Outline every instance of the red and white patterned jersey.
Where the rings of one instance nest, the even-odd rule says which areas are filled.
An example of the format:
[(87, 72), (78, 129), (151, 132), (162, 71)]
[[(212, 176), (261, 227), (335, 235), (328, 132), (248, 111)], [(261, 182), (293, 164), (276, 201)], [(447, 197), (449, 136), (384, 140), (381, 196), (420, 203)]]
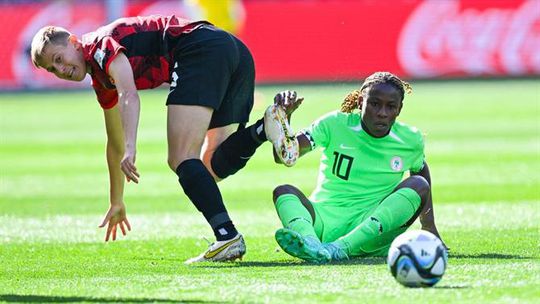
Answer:
[(166, 16), (152, 15), (154, 16), (121, 18), (92, 32), (83, 35), (82, 42), (85, 61), (91, 66), (92, 85), (102, 108), (107, 109), (114, 107), (118, 101), (118, 95), (113, 81), (109, 74), (109, 65), (119, 53), (123, 52), (128, 59), (132, 68), (136, 87), (138, 90), (154, 88), (166, 82), (170, 83), (170, 74), (174, 51), (177, 47), (179, 37), (192, 31), (204, 24), (211, 24), (205, 21), (199, 21), (195, 22), (173, 16)]

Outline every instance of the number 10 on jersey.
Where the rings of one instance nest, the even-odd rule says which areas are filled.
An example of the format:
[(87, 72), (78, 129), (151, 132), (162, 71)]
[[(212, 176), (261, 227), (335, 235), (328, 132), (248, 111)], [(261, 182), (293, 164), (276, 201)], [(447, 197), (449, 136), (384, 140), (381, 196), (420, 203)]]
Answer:
[(344, 180), (348, 180), (349, 178), (350, 172), (354, 158), (350, 156), (336, 152), (333, 153), (334, 157), (334, 160), (332, 168), (332, 174), (333, 174), (340, 178)]

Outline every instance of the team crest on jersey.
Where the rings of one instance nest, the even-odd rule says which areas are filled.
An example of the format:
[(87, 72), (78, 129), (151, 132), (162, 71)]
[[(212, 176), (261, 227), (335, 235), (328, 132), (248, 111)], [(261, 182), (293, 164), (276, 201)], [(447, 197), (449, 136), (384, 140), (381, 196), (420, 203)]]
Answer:
[(97, 49), (94, 55), (94, 58), (101, 68), (102, 70), (103, 68), (103, 60), (105, 56), (105, 52), (103, 50), (99, 49)]
[(392, 170), (397, 171), (401, 171), (403, 167), (403, 163), (401, 157), (398, 156), (394, 156), (391, 160), (390, 165), (392, 169)]

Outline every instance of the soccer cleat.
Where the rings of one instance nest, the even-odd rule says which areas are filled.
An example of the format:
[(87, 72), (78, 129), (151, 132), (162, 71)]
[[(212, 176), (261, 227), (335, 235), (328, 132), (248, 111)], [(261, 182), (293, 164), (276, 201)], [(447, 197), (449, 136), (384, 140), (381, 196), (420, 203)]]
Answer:
[(277, 242), (284, 251), (290, 255), (304, 260), (309, 262), (321, 264), (329, 262), (331, 258), (330, 254), (322, 247), (322, 243), (315, 237), (309, 236), (304, 237), (295, 231), (285, 228), (281, 228), (276, 231), (275, 236)]
[(274, 104), (268, 107), (264, 115), (264, 129), (267, 137), (273, 144), (275, 151), (282, 163), (289, 167), (293, 166), (296, 162), (299, 156), (299, 145), (295, 135), (290, 127), (286, 114), (282, 106)]
[(223, 241), (217, 241), (211, 244), (207, 250), (203, 253), (198, 256), (185, 261), (185, 264), (189, 264), (201, 262), (206, 262), (210, 261), (214, 262), (229, 261), (233, 261), (237, 259), (241, 260), (243, 256), (246, 252), (246, 246), (242, 234), (238, 234), (234, 238), (229, 240)]
[(349, 258), (346, 252), (341, 248), (337, 245), (333, 243), (324, 243), (322, 246), (329, 254), (331, 257), (331, 261), (340, 261), (349, 260)]

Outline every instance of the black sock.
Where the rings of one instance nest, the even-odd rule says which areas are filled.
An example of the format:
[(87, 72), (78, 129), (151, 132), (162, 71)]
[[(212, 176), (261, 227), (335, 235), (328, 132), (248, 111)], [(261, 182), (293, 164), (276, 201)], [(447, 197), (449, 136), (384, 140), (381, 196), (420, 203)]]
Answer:
[(209, 172), (200, 159), (189, 159), (184, 161), (177, 167), (176, 172), (179, 178), (179, 181), (185, 193), (199, 211), (203, 214), (207, 221), (211, 226), (218, 241), (230, 239), (236, 236), (238, 233), (231, 221), (224, 205), (220, 191), (214, 179)]
[[(229, 221), (224, 223), (217, 226), (214, 232), (216, 236), (217, 241), (222, 241), (230, 239), (236, 236), (238, 232), (237, 231), (232, 221)], [(223, 235), (220, 233), (224, 233)]]
[(266, 132), (265, 134), (264, 127), (264, 117), (257, 121), (252, 125), (246, 128), (246, 129), (250, 129), (253, 138), (257, 140), (258, 142), (262, 143), (266, 141), (267, 141)]
[(212, 157), (211, 162), (212, 169), (219, 178), (223, 179), (235, 173), (244, 167), (259, 146), (266, 141), (266, 135), (264, 131), (263, 120), (262, 118), (254, 124), (247, 128), (239, 130), (231, 135), (222, 143), (218, 147), (215, 151)]

